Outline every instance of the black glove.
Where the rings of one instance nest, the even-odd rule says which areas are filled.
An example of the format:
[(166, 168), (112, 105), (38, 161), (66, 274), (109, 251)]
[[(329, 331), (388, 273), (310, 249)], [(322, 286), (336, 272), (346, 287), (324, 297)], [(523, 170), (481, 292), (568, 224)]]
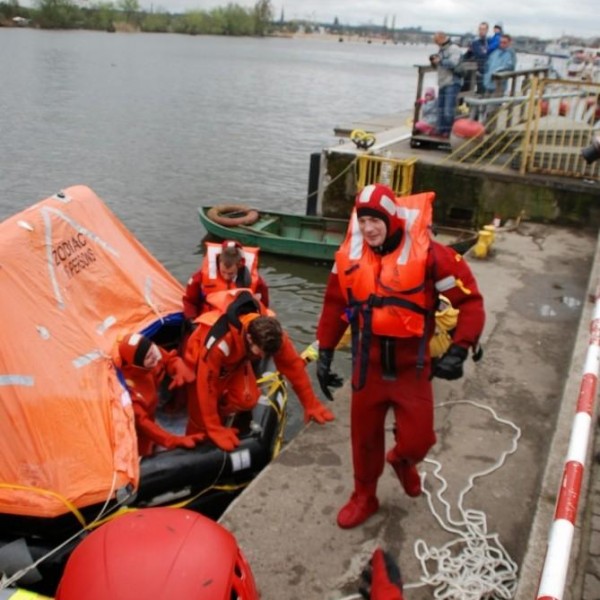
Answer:
[(340, 388), (343, 383), (343, 379), (335, 373), (332, 373), (330, 369), (334, 354), (333, 350), (320, 349), (318, 354), (317, 365), (317, 376), (322, 392), (328, 400), (332, 401), (333, 397), (328, 387)]
[(455, 380), (461, 378), (463, 375), (463, 364), (468, 355), (468, 350), (462, 347), (453, 344), (444, 355), (433, 363), (432, 368), (432, 377), (436, 377), (448, 380)]

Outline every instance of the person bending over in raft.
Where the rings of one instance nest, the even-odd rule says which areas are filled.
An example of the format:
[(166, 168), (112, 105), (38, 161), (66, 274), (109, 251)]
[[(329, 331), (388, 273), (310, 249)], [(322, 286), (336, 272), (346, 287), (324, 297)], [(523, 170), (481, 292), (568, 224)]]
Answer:
[(200, 269), (189, 278), (183, 298), (183, 311), (187, 324), (201, 314), (204, 309), (206, 296), (211, 293), (236, 288), (249, 288), (265, 307), (269, 307), (269, 297), (268, 286), (258, 271), (258, 248), (241, 246), (237, 241), (227, 240), (220, 244), (207, 242), (205, 255)]
[[(329, 277), (317, 331), (319, 349), (317, 376), (323, 392), (331, 399), (330, 387), (339, 379), (331, 370), (334, 350), (349, 322), (351, 326), (353, 363), (351, 413), (351, 435), (354, 478), (354, 490), (349, 500), (338, 513), (337, 522), (341, 528), (352, 528), (362, 523), (378, 510), (377, 483), (383, 471), (385, 460), (392, 466), (405, 492), (413, 497), (421, 494), (421, 480), (415, 464), (423, 460), (435, 441), (431, 376), (452, 380), (463, 376), (463, 364), (470, 348), (476, 349), (484, 324), (483, 300), (471, 270), (461, 256), (452, 249), (432, 240), (430, 234), (433, 192), (397, 198), (389, 187), (377, 184), (365, 187), (358, 195), (346, 238), (335, 255), (335, 264)], [(443, 356), (432, 364), (429, 352), (429, 340), (434, 330), (434, 317), (439, 294), (443, 294), (459, 312), (452, 344)], [(395, 446), (385, 455), (384, 422), (389, 408), (395, 412)]]
[(304, 422), (313, 420), (321, 424), (334, 419), (333, 415), (316, 397), (305, 369), (306, 363), (299, 355), (277, 319), (246, 288), (210, 294), (206, 301), (215, 309), (201, 315), (196, 321), (199, 325), (191, 335), (186, 346), (185, 362), (196, 370), (196, 384), (188, 386), (188, 398), (189, 420), (187, 430), (189, 434), (203, 432), (217, 447), (229, 452), (239, 445), (238, 431), (223, 424), (228, 417), (237, 413), (251, 410), (256, 404), (260, 396), (253, 365), (267, 357), (272, 357), (276, 367), (290, 382), (304, 409)]
[(194, 380), (194, 373), (174, 351), (167, 352), (142, 334), (134, 333), (125, 336), (118, 344), (112, 360), (123, 374), (127, 388), (130, 394), (134, 413), (139, 456), (150, 456), (157, 445), (169, 449), (178, 447), (192, 448), (205, 437), (201, 434), (180, 436), (172, 434), (159, 426), (154, 420), (159, 400), (159, 387), (166, 375), (171, 378), (168, 390), (179, 387)]

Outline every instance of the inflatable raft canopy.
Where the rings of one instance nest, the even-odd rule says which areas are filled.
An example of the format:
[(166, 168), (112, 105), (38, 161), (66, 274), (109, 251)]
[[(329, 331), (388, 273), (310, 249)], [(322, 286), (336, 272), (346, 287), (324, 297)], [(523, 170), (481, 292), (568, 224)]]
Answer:
[(118, 336), (130, 331), (150, 332), (171, 319), (179, 321), (183, 290), (180, 284), (134, 237), (91, 189), (84, 186), (73, 186), (0, 223), (0, 303), (3, 344), (0, 350), (0, 513), (25, 516), (52, 517), (114, 498), (119, 489), (136, 489), (139, 482), (139, 463), (131, 401), (110, 359), (112, 347)]

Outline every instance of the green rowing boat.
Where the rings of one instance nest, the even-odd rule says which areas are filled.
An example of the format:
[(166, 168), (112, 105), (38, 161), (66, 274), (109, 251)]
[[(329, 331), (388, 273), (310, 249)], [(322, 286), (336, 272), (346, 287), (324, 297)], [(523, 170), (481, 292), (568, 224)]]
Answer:
[[(219, 239), (233, 239), (246, 246), (259, 247), (262, 252), (306, 259), (332, 261), (335, 253), (344, 239), (348, 223), (347, 219), (343, 219), (293, 214), (273, 211), (258, 211), (242, 206), (206, 207), (198, 208), (200, 221), (208, 233)], [(450, 246), (463, 255), (477, 240), (477, 232), (473, 230), (433, 225), (435, 240)]]

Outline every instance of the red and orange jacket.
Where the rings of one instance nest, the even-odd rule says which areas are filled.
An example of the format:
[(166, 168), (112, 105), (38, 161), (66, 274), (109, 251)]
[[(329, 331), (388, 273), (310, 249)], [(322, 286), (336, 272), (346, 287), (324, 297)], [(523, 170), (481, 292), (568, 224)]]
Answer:
[[(161, 428), (155, 421), (156, 410), (159, 402), (158, 390), (161, 383), (167, 375), (173, 376), (182, 370), (189, 371), (182, 359), (178, 356), (175, 350), (168, 352), (159, 347), (162, 359), (154, 369), (147, 369), (130, 364), (120, 365), (132, 402), (138, 439), (138, 451), (141, 457), (151, 455), (156, 444), (167, 448), (174, 447), (173, 443), (177, 437)], [(190, 379), (194, 376), (191, 372)]]
[[(428, 229), (415, 223), (417, 229), (410, 229), (396, 250), (386, 255), (377, 254), (361, 239), (353, 238), (352, 225), (345, 241), (336, 255), (336, 261), (328, 279), (321, 315), (317, 329), (319, 348), (334, 349), (347, 328), (349, 318), (356, 317), (363, 327), (367, 305), (371, 310), (370, 318), (373, 335), (403, 338), (406, 352), (415, 354), (415, 362), (422, 335), (430, 337), (433, 332), (432, 322), (439, 295), (443, 294), (459, 311), (458, 322), (452, 337), (455, 344), (467, 348), (477, 346), (485, 320), (483, 300), (472, 272), (462, 256), (449, 247), (431, 240)], [(392, 304), (390, 298), (398, 300), (398, 306)], [(406, 252), (406, 260), (401, 259)]]
[(266, 308), (269, 304), (269, 297), (268, 286), (258, 271), (258, 248), (248, 247), (241, 248), (244, 254), (245, 264), (238, 272), (236, 279), (230, 282), (225, 281), (220, 275), (218, 265), (218, 257), (222, 248), (221, 244), (206, 242), (206, 254), (199, 270), (192, 275), (188, 281), (183, 298), (183, 314), (186, 319), (193, 319), (199, 315), (205, 310), (205, 300), (207, 295), (215, 292), (238, 288), (249, 288)]
[[(217, 407), (228, 382), (235, 372), (245, 368), (253, 378), (249, 352), (246, 343), (246, 329), (251, 318), (261, 315), (274, 315), (261, 305), (258, 312), (240, 317), (244, 324), (239, 328), (229, 325), (226, 333), (215, 340), (209, 340), (207, 337), (217, 319), (224, 314), (229, 303), (242, 293), (249, 290), (239, 289), (227, 294), (212, 294), (209, 302), (218, 308), (203, 314), (197, 319), (199, 326), (190, 336), (186, 349), (185, 362), (196, 370), (196, 403), (190, 402), (190, 421), (207, 427), (220, 425)], [(272, 357), (278, 371), (288, 379), (306, 412), (322, 405), (314, 394), (306, 369), (306, 363), (299, 355), (287, 334), (283, 331), (283, 341), (281, 347)], [(229, 407), (235, 410), (249, 410), (258, 398), (253, 398), (248, 394), (247, 404)]]

